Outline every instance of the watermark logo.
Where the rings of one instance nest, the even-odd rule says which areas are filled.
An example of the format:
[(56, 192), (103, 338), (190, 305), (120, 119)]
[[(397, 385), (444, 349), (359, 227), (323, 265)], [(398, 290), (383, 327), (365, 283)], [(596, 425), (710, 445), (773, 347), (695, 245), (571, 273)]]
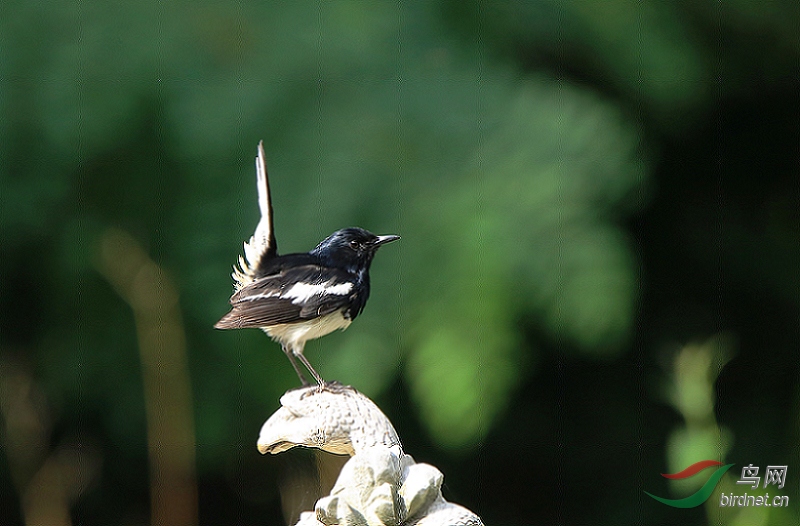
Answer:
[[(742, 507), (746, 506), (783, 507), (788, 506), (789, 497), (785, 495), (778, 495), (771, 498), (769, 493), (762, 495), (749, 495), (746, 493), (742, 495), (737, 495), (734, 493), (727, 495), (723, 493), (720, 496), (720, 507), (731, 507), (735, 506)], [(788, 466), (782, 466), (768, 465), (765, 472), (763, 488), (767, 488), (768, 485), (776, 485), (778, 490), (784, 488)], [(760, 484), (759, 467), (751, 464), (742, 468), (741, 477), (736, 483), (749, 485), (753, 489), (757, 489)]]
[(676, 480), (689, 478), (710, 467), (717, 467), (717, 468), (699, 490), (690, 496), (680, 499), (669, 499), (657, 496), (645, 491), (648, 496), (666, 505), (678, 508), (691, 508), (696, 507), (705, 502), (710, 496), (722, 477), (734, 464), (730, 464), (724, 465), (720, 462), (712, 460), (705, 460), (693, 464), (678, 473), (670, 474), (660, 474), (665, 478)]
[[(678, 508), (692, 508), (700, 505), (708, 499), (723, 476), (734, 464), (724, 465), (720, 462), (712, 460), (705, 460), (693, 464), (678, 473), (670, 474), (662, 474), (663, 477), (674, 480), (689, 478), (710, 467), (717, 467), (700, 489), (690, 496), (680, 499), (668, 499), (654, 495), (645, 491), (648, 496), (666, 505)], [(720, 496), (720, 507), (743, 506), (758, 506), (773, 507), (788, 506), (789, 496), (780, 495), (770, 498), (768, 493), (761, 495), (739, 495), (732, 493), (728, 495), (723, 493)], [(784, 488), (788, 466), (768, 465), (764, 473), (763, 489), (772, 484), (779, 489)], [(762, 479), (759, 475), (760, 467), (750, 464), (742, 468), (741, 476), (735, 484), (748, 485), (753, 489), (757, 489), (760, 485)]]

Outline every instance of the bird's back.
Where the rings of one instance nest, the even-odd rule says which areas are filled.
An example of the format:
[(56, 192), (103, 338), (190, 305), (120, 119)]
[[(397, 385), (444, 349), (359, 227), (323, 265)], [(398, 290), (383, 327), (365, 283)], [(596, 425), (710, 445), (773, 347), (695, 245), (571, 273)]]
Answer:
[(230, 300), (233, 309), (214, 326), (221, 329), (257, 327), (262, 329), (273, 325), (300, 323), (319, 318), (338, 311), (348, 320), (352, 321), (361, 311), (369, 294), (369, 282), (341, 269), (324, 266), (316, 256), (309, 254), (290, 254), (265, 260), (257, 271), (255, 280), (234, 293)]

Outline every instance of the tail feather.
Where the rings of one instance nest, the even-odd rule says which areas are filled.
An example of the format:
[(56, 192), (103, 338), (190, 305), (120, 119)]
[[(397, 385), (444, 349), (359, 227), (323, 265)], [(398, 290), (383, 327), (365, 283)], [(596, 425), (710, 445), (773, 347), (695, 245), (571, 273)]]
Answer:
[(244, 328), (243, 320), (242, 316), (232, 311), (221, 318), (214, 326), (214, 328), (219, 329), (235, 329)]
[(253, 235), (248, 242), (244, 242), (244, 257), (239, 256), (239, 266), (234, 268), (232, 275), (235, 282), (235, 287), (237, 291), (256, 279), (258, 270), (264, 261), (277, 255), (277, 246), (273, 226), (273, 211), (271, 199), (271, 195), (263, 145), (263, 141), (259, 141), (258, 154), (256, 160), (257, 182), (258, 200), (261, 217)]

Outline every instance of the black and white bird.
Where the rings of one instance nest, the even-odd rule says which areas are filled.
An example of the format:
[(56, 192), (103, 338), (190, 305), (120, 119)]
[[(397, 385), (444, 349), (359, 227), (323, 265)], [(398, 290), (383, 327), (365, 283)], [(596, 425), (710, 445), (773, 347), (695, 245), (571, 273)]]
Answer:
[(259, 328), (281, 345), (304, 386), (310, 386), (296, 360), (300, 360), (321, 387), (326, 384), (303, 354), (305, 342), (345, 328), (363, 311), (370, 292), (369, 269), (377, 248), (400, 237), (395, 235), (378, 236), (360, 228), (347, 228), (334, 232), (308, 253), (297, 253), (278, 256), (274, 230), (270, 190), (262, 140), (258, 146), (256, 162), (258, 197), (261, 218), (250, 241), (244, 243), (244, 257), (239, 256), (239, 266), (234, 268), (235, 292), (230, 299), (231, 311), (220, 319), (214, 326), (219, 329)]

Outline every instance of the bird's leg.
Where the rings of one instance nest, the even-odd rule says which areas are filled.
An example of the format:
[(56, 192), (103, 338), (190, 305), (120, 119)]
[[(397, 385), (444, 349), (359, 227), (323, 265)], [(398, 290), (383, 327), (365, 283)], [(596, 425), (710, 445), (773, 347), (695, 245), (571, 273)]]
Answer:
[(347, 390), (353, 390), (351, 386), (346, 386), (337, 381), (327, 382), (322, 379), (322, 378), (311, 365), (302, 353), (303, 349), (302, 346), (293, 350), (294, 355), (302, 361), (305, 366), (317, 381), (318, 385), (315, 391), (316, 393), (320, 393), (323, 391), (327, 391), (333, 393), (340, 393)]
[(292, 350), (294, 356), (298, 358), (313, 376), (317, 382), (320, 388), (324, 388), (325, 383), (321, 376), (316, 371), (305, 357), (303, 354), (303, 350), (302, 346), (298, 347), (294, 347)]
[[(307, 387), (311, 385), (304, 375), (295, 358), (293, 351), (288, 347), (282, 344), (282, 349), (289, 359), (294, 369), (301, 381), (303, 387)], [(315, 374), (315, 378), (318, 376), (310, 367), (305, 359), (303, 357), (303, 363)], [(302, 354), (299, 355), (302, 357)]]

